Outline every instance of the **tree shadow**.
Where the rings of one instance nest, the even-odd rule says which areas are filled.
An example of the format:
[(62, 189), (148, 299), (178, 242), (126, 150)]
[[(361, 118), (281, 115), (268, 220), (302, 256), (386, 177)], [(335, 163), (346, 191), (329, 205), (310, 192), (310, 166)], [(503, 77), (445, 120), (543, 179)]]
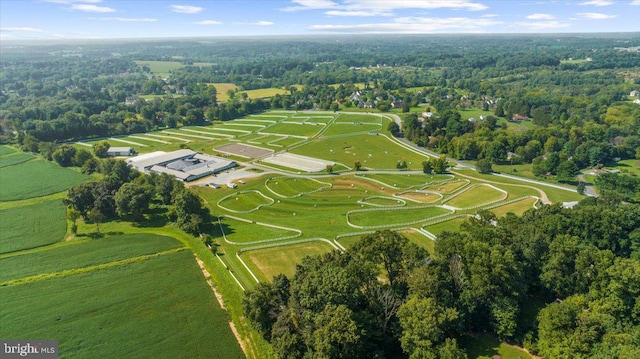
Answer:
[(124, 234), (124, 232), (119, 231), (99, 232), (95, 232), (78, 234), (77, 233), (76, 237), (81, 237), (93, 239), (101, 239), (109, 236), (120, 235)]

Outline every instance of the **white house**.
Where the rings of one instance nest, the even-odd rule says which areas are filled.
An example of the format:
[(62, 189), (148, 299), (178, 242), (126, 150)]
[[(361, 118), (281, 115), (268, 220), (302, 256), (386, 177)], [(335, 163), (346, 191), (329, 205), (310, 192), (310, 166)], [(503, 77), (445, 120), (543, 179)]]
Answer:
[(640, 91), (634, 90), (630, 92), (630, 96), (633, 97), (639, 97), (640, 95)]
[(107, 156), (111, 157), (122, 156), (132, 156), (136, 153), (132, 147), (109, 147), (108, 151), (107, 152)]

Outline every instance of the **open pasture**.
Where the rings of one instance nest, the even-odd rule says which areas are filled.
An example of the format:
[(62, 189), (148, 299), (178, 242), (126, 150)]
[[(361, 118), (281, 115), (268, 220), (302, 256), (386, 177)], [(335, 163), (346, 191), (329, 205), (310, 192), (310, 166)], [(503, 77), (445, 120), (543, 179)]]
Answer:
[[(37, 159), (0, 169), (0, 201), (7, 201), (38, 197), (66, 190), (88, 179), (88, 176), (82, 174), (66, 168), (62, 168), (53, 163), (41, 159)], [(43, 187), (43, 183), (48, 184)]]
[(452, 197), (446, 201), (447, 205), (463, 209), (478, 206), (487, 205), (493, 202), (506, 199), (508, 195), (506, 191), (501, 190), (496, 187), (488, 185), (473, 185), (468, 189)]
[[(60, 200), (51, 200), (35, 203), (30, 205), (11, 208), (0, 210), (0, 253), (4, 253), (38, 247), (62, 241), (66, 231), (65, 214), (65, 208)], [(0, 265), (3, 265), (0, 259)]]
[(313, 140), (301, 146), (291, 150), (292, 153), (320, 158), (349, 166), (353, 165), (355, 161), (359, 161), (363, 167), (373, 169), (395, 169), (398, 161), (402, 160), (406, 161), (410, 169), (422, 169), (422, 162), (426, 157), (398, 145), (388, 138), (381, 135), (372, 135), (366, 134), (337, 138), (329, 138)]
[(240, 94), (245, 93), (247, 94), (248, 98), (253, 99), (260, 99), (273, 97), (277, 95), (283, 95), (289, 93), (289, 91), (284, 89), (276, 88), (264, 88), (262, 89), (256, 89), (252, 90), (240, 91)]
[(267, 224), (261, 223), (241, 221), (228, 216), (225, 216), (215, 228), (214, 236), (218, 238), (222, 237), (227, 241), (237, 244), (247, 244), (266, 241), (272, 241), (280, 239), (291, 238), (299, 236), (300, 232), (275, 227)]
[(330, 183), (320, 181), (312, 178), (282, 177), (273, 177), (275, 178), (270, 178), (265, 181), (265, 186), (269, 191), (277, 196), (285, 198), (293, 198), (317, 192), (325, 189), (332, 188)]
[(261, 192), (256, 190), (249, 190), (247, 191), (235, 192), (225, 197), (218, 201), (217, 206), (228, 211), (235, 213), (246, 213), (253, 212), (264, 206), (268, 206), (274, 203), (274, 200)]
[(404, 200), (397, 198), (392, 197), (376, 196), (367, 197), (359, 201), (359, 203), (377, 207), (401, 207), (407, 204)]
[(160, 252), (184, 247), (181, 243), (170, 237), (146, 234), (132, 234), (128, 235), (117, 235), (97, 240), (67, 242), (62, 246), (40, 250), (25, 254), (20, 254), (0, 259), (0, 283), (12, 280), (91, 266)]
[(357, 175), (359, 176), (381, 184), (388, 187), (392, 187), (406, 190), (408, 189), (419, 188), (437, 183), (444, 183), (451, 182), (455, 178), (451, 175), (423, 174), (397, 174), (385, 173), (367, 174), (365, 173)]
[(396, 197), (409, 200), (411, 201), (415, 201), (423, 203), (433, 203), (439, 201), (444, 197), (439, 193), (435, 192), (419, 191), (405, 191), (407, 192), (402, 192), (395, 195)]
[(494, 213), (497, 217), (502, 217), (509, 213), (513, 213), (519, 216), (523, 214), (527, 210), (534, 208), (534, 205), (539, 201), (535, 198), (529, 197), (512, 203), (490, 209), (490, 211)]
[(35, 158), (33, 155), (26, 153), (15, 153), (11, 154), (0, 156), (0, 168), (14, 165), (25, 162), (31, 160)]
[(461, 216), (445, 221), (431, 225), (423, 227), (423, 229), (437, 236), (438, 235), (445, 231), (456, 232), (460, 230), (460, 226), (467, 220), (468, 216)]
[[(0, 305), (3, 309), (3, 324), (0, 328), (0, 338), (54, 338), (60, 342), (60, 353), (69, 358), (87, 358), (97, 356), (114, 358), (137, 357), (208, 357), (245, 358), (228, 324), (229, 320), (228, 314), (220, 307), (189, 250), (155, 257), (142, 261), (74, 275), (36, 281), (18, 285), (0, 287)], [(167, 335), (169, 327), (172, 335)]]
[(375, 210), (356, 210), (347, 212), (347, 220), (349, 224), (357, 228), (372, 229), (379, 226), (383, 228), (388, 227), (396, 227), (425, 222), (437, 216), (444, 215), (452, 211), (438, 207), (422, 207), (412, 207), (390, 208)]
[(288, 123), (279, 123), (265, 128), (259, 133), (266, 133), (286, 135), (294, 136), (311, 137), (315, 136), (319, 132), (325, 127), (321, 125), (306, 124)]
[(382, 130), (382, 126), (377, 124), (362, 124), (340, 123), (333, 123), (326, 131), (322, 133), (322, 136), (326, 137), (346, 135), (361, 133), (365, 133), (376, 132)]
[(335, 120), (336, 123), (350, 123), (373, 124), (379, 124), (381, 125), (387, 122), (382, 116), (375, 115), (357, 114), (347, 114), (341, 113)]
[(325, 242), (319, 241), (302, 243), (268, 248), (257, 250), (252, 250), (241, 253), (241, 256), (249, 266), (258, 276), (259, 280), (272, 281), (275, 275), (282, 274), (290, 278), (295, 274), (296, 264), (300, 263), (305, 256), (312, 256), (327, 253), (334, 249), (332, 246)]

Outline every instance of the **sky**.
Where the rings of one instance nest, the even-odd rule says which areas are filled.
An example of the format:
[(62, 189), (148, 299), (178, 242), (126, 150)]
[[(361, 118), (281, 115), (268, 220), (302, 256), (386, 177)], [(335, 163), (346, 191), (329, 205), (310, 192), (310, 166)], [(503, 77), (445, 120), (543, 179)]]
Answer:
[(253, 36), (333, 34), (378, 34), (487, 33), (578, 33), (601, 32), (640, 32), (640, 0), (557, 0), (349, 0), (211, 0), (207, 1), (187, 0), (0, 0), (0, 40), (53, 39), (152, 38), (167, 37)]

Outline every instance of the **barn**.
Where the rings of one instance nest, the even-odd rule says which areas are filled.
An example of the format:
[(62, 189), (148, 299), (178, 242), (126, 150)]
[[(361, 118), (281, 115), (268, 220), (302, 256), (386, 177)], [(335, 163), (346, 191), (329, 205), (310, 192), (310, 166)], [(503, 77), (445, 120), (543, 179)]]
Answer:
[(109, 147), (108, 151), (107, 152), (107, 156), (111, 157), (126, 156), (131, 156), (135, 155), (135, 151), (134, 151), (133, 147)]
[(221, 172), (237, 166), (237, 163), (223, 158), (206, 155), (187, 149), (183, 149), (171, 152), (158, 151), (138, 156), (127, 160), (126, 162), (139, 171), (147, 173), (165, 173), (173, 176), (177, 179), (187, 182), (195, 180), (212, 174)]

